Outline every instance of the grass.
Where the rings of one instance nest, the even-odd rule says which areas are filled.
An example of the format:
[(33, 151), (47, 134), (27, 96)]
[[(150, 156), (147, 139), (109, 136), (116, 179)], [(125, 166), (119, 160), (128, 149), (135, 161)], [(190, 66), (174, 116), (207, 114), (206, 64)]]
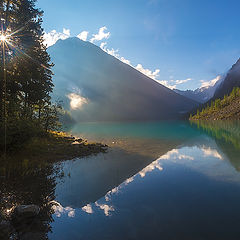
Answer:
[[(47, 135), (37, 137), (33, 137), (22, 146), (21, 149), (16, 152), (8, 153), (8, 158), (16, 158), (24, 160), (23, 162), (34, 161), (54, 162), (63, 160), (67, 160), (72, 159), (78, 157), (82, 157), (102, 152), (106, 152), (107, 146), (100, 143), (90, 143), (86, 140), (80, 139), (70, 136), (64, 132), (59, 132), (49, 131)], [(2, 154), (2, 158), (4, 157)]]

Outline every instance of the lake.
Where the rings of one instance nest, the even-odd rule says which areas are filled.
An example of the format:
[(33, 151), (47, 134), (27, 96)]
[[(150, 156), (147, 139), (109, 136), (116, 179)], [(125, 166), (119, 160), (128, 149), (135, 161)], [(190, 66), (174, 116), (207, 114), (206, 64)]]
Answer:
[(48, 166), (30, 166), (27, 161), (9, 166), (1, 171), (2, 180), (0, 187), (5, 207), (9, 208), (15, 203), (36, 204), (42, 206), (42, 213), (37, 226), (25, 231), (34, 232), (43, 232), (42, 239), (59, 240), (96, 239), (162, 239), (167, 240), (184, 239), (235, 240), (240, 238), (240, 122), (211, 122), (205, 123), (171, 122), (131, 123), (80, 123), (72, 126), (70, 130), (72, 134), (94, 141), (99, 141), (109, 145), (108, 152), (80, 159), (71, 160)]

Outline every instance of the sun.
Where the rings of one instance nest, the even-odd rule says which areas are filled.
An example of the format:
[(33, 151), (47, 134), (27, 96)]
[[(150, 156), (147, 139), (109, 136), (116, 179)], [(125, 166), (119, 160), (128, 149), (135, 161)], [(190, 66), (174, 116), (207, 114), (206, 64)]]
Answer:
[(0, 41), (4, 41), (3, 42), (7, 41), (7, 36), (6, 36), (2, 34), (1, 36), (0, 34)]

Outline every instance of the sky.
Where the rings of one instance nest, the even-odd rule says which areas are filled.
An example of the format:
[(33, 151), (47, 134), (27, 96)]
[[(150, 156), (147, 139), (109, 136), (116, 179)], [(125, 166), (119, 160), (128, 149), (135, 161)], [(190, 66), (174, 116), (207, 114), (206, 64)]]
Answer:
[(43, 25), (47, 45), (54, 44), (57, 39), (77, 36), (83, 40), (90, 41), (121, 60), (170, 88), (177, 88), (182, 90), (191, 89), (211, 85), (235, 63), (240, 56), (240, 21), (239, 14), (240, 0), (115, 0), (67, 0), (38, 0), (37, 6), (44, 11)]

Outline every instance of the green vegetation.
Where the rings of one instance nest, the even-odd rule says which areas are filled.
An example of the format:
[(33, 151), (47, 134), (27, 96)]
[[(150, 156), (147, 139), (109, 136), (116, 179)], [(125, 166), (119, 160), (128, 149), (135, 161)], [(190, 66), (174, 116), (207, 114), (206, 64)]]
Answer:
[(36, 164), (39, 162), (42, 164), (65, 160), (72, 159), (76, 157), (82, 157), (87, 156), (91, 154), (96, 154), (100, 152), (105, 152), (108, 146), (97, 143), (89, 143), (85, 140), (76, 138), (72, 136), (68, 136), (66, 133), (62, 132), (51, 131), (43, 135), (37, 136), (36, 137), (34, 133), (32, 137), (27, 136), (30, 140), (25, 141), (24, 144), (17, 144), (18, 147), (21, 146), (21, 148), (17, 148), (12, 147), (10, 152), (8, 154), (8, 162), (15, 162), (16, 156), (15, 152), (17, 149), (17, 157), (18, 161), (24, 164), (27, 163)]
[[(43, 30), (41, 26), (43, 12), (35, 8), (35, 0), (27, 0), (17, 1), (3, 0), (0, 4), (0, 14), (1, 28), (0, 32), (1, 38), (1, 47), (0, 60), (1, 64), (0, 71), (0, 97), (1, 101), (0, 108), (0, 130), (2, 134), (0, 141), (0, 151), (7, 145), (7, 150), (11, 150), (12, 147), (19, 147), (31, 138), (35, 136), (42, 136), (49, 130), (54, 129), (58, 127), (58, 117), (57, 113), (59, 108), (59, 104), (52, 104), (50, 94), (53, 88), (51, 67), (54, 65), (50, 62), (50, 58), (43, 43)], [(5, 131), (7, 135), (5, 140)]]
[(201, 121), (193, 121), (191, 122), (192, 126), (196, 126), (199, 129), (203, 131), (215, 139), (216, 144), (220, 147), (221, 151), (226, 155), (233, 166), (234, 166), (237, 171), (240, 171), (240, 158), (239, 160), (240, 152), (240, 124), (238, 120), (234, 121), (230, 120), (226, 120), (222, 121), (221, 120), (215, 121), (205, 121), (199, 120)]
[(209, 106), (209, 104), (204, 108), (200, 111), (199, 108), (194, 116), (190, 115), (190, 120), (212, 120), (233, 119), (240, 119), (240, 88), (236, 87), (235, 87), (229, 95), (225, 95), (223, 99), (216, 99), (214, 102), (213, 100)]
[(208, 134), (216, 139), (220, 140), (224, 140), (225, 142), (230, 143), (237, 149), (240, 150), (240, 129), (239, 122), (235, 121), (193, 121), (192, 124), (196, 126), (198, 127), (196, 128), (203, 130), (203, 131), (208, 133)]
[(59, 156), (63, 158), (67, 156), (69, 157), (81, 156), (102, 151), (103, 146), (98, 144), (92, 145), (83, 141), (77, 145), (72, 144), (73, 139), (52, 132), (61, 130), (60, 118), (64, 122), (71, 120), (70, 116), (62, 109), (61, 104), (52, 102), (50, 95), (53, 89), (52, 76), (51, 68), (53, 64), (43, 42), (43, 30), (41, 26), (43, 12), (35, 7), (36, 0), (1, 0), (0, 5), (0, 98), (0, 158), (7, 155), (11, 156), (17, 152), (21, 155), (27, 154), (30, 158), (35, 155), (47, 157), (48, 154), (51, 158)]

